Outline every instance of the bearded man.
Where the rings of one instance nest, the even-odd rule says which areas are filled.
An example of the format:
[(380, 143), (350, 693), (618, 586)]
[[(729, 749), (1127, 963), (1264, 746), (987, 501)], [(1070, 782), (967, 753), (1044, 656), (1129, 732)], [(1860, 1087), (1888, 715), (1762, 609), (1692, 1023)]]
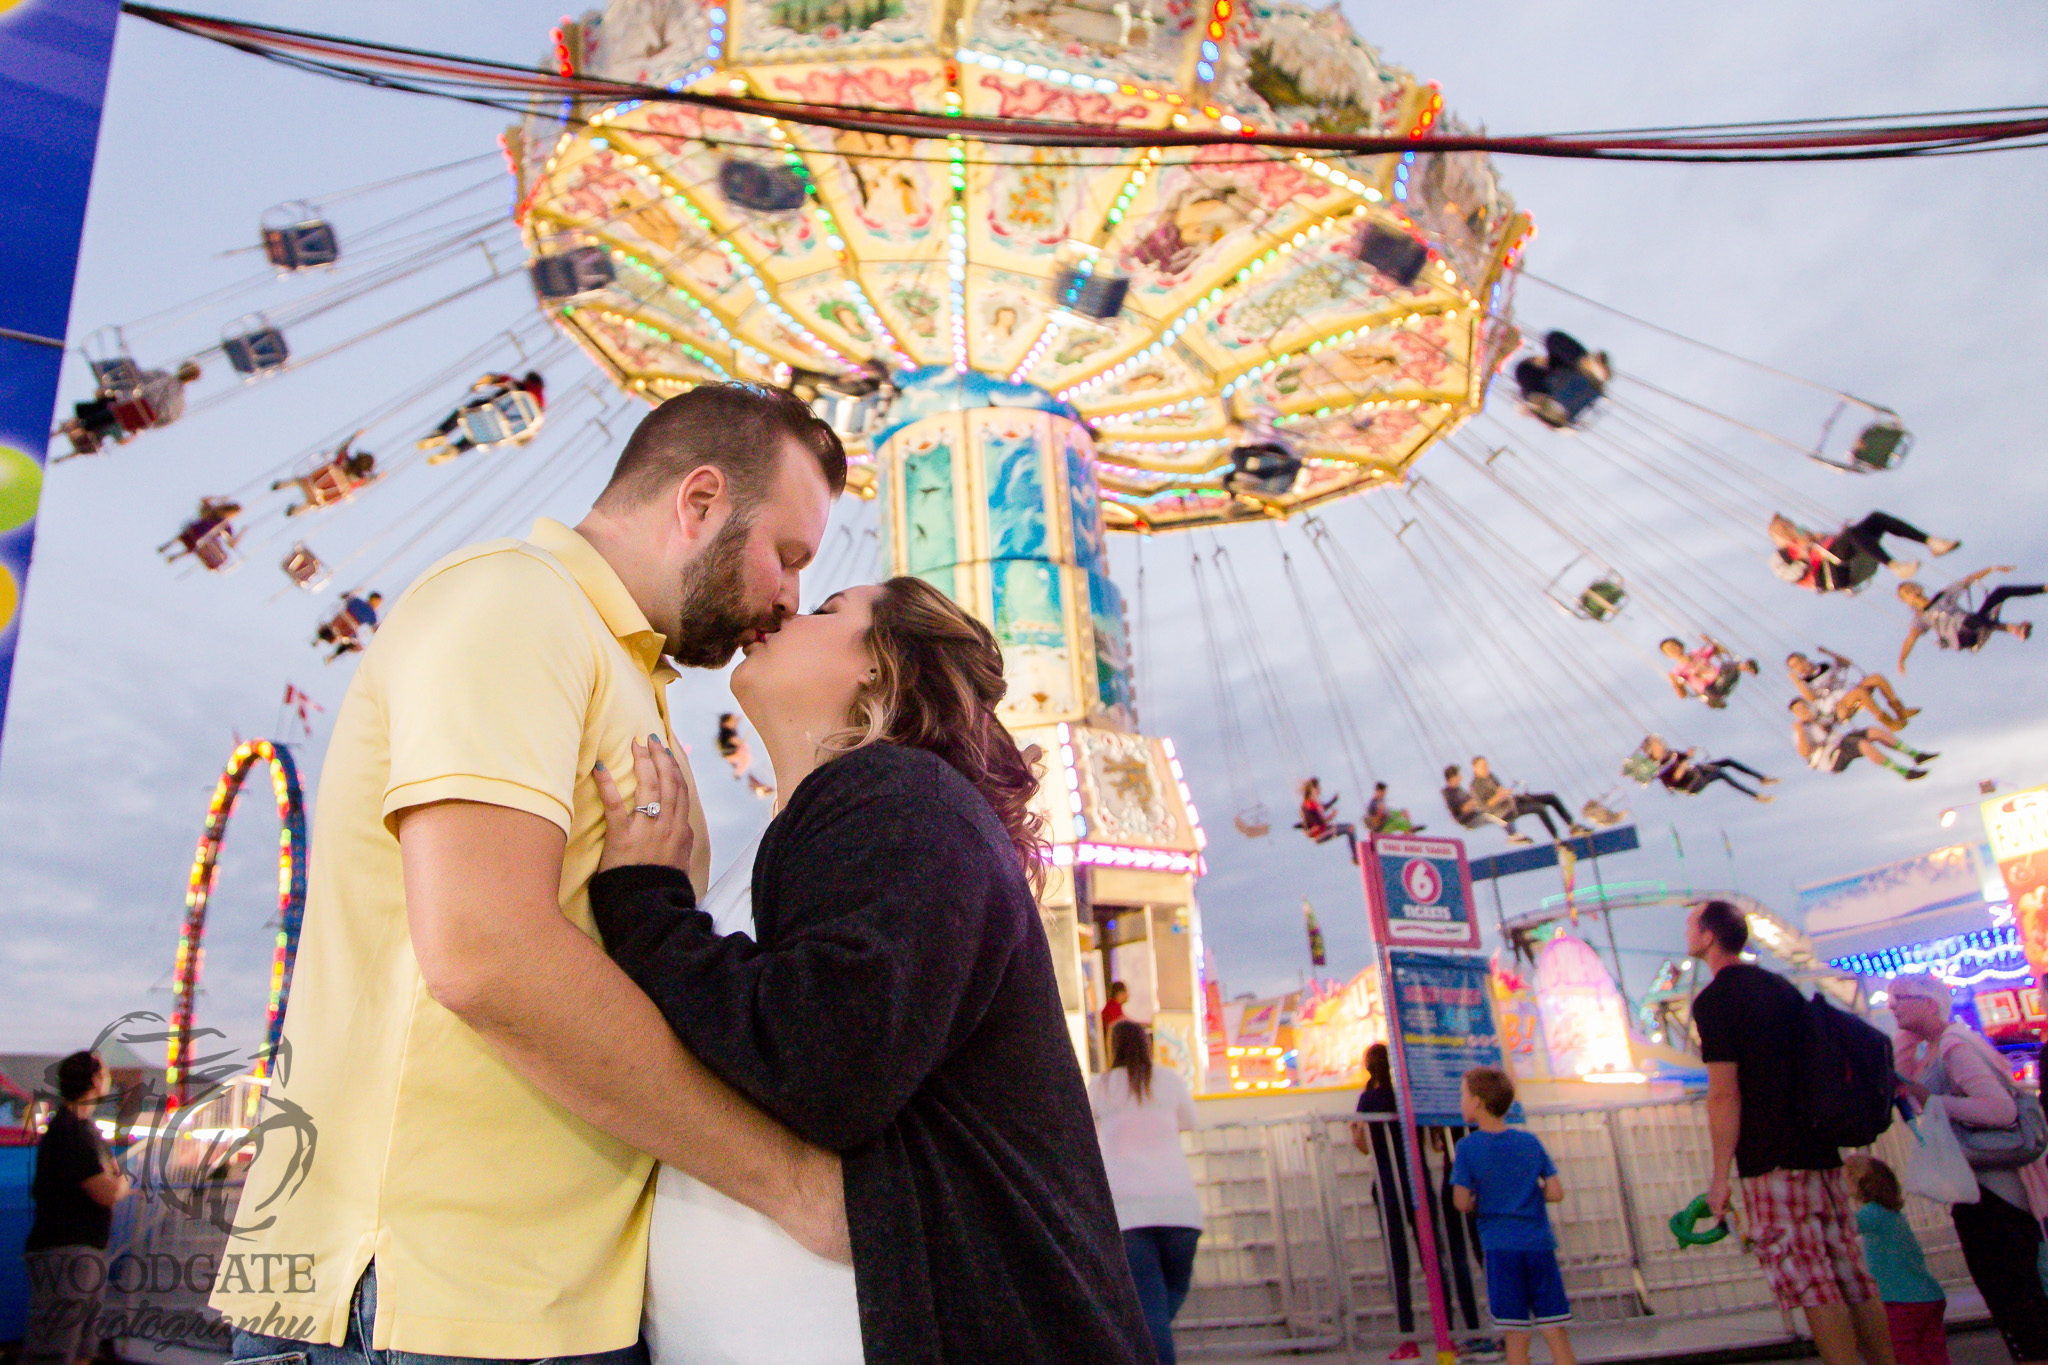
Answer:
[[(639, 425), (591, 513), (575, 528), (541, 519), (527, 537), (469, 546), (433, 565), (391, 610), (367, 650), (337, 717), (320, 784), (308, 899), (285, 1033), (267, 1103), (302, 1115), (318, 1143), (302, 1170), (285, 1150), (258, 1152), (245, 1185), (234, 1248), (263, 1275), (220, 1276), (211, 1302), (237, 1329), (237, 1359), (366, 1360), (374, 1350), (471, 1359), (538, 1358), (623, 1365), (645, 1358), (639, 1341), (648, 1223), (657, 1158), (773, 1219), (814, 1252), (847, 1260), (839, 1158), (799, 1140), (685, 1053), (659, 1011), (600, 948), (586, 894), (605, 836), (596, 769), (630, 782), (635, 739), (668, 742), (667, 663), (714, 669), (796, 611), (799, 573), (814, 558), (847, 465), (838, 437), (789, 393), (752, 385), (710, 385), (666, 401)], [(692, 783), (696, 887), (707, 887), (708, 851)]]

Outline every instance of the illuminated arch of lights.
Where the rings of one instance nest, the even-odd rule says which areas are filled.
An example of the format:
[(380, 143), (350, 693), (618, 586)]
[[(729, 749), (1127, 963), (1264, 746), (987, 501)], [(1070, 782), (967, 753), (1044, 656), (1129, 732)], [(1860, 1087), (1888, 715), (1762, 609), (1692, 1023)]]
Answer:
[(181, 929), (174, 972), (175, 994), (166, 1072), (167, 1090), (180, 1105), (189, 1098), (194, 1000), (201, 971), (206, 910), (218, 875), (218, 861), (228, 822), (246, 776), (258, 763), (267, 765), (281, 825), (278, 848), (278, 926), (272, 969), (264, 1043), (256, 1064), (256, 1075), (267, 1075), (280, 1041), (306, 895), (308, 839), (303, 794), (290, 749), (265, 739), (239, 743), (215, 788), (188, 881), (186, 916)]

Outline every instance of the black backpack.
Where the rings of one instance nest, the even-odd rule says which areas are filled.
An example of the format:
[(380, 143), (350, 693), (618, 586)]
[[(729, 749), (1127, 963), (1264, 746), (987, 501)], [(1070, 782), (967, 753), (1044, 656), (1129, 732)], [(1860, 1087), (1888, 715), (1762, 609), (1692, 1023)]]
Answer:
[(1833, 1005), (1820, 993), (1805, 1003), (1801, 1088), (1801, 1113), (1810, 1134), (1836, 1148), (1871, 1146), (1890, 1125), (1894, 1092), (1893, 1052), (1890, 1039), (1871, 1024)]

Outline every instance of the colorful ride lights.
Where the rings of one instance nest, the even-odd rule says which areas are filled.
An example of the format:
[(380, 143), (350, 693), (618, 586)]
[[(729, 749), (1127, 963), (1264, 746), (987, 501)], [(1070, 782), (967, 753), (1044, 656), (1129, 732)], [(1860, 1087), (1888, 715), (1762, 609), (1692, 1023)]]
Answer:
[(1190, 875), (1200, 875), (1200, 858), (1196, 855), (1174, 851), (1087, 842), (1072, 845), (1058, 844), (1052, 847), (1052, 860), (1055, 866), (1081, 865), (1126, 868)]

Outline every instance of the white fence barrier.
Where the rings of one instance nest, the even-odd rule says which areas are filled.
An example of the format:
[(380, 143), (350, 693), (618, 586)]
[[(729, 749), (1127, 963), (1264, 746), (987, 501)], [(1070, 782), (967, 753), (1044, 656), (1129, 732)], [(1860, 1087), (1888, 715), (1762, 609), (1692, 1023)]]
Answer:
[[(1400, 1338), (1387, 1235), (1373, 1157), (1353, 1145), (1354, 1115), (1328, 1115), (1217, 1125), (1183, 1136), (1206, 1212), (1193, 1289), (1175, 1328), (1184, 1355), (1337, 1349)], [(1669, 1217), (1705, 1188), (1710, 1151), (1705, 1106), (1697, 1099), (1530, 1115), (1527, 1130), (1542, 1140), (1560, 1170), (1566, 1200), (1550, 1209), (1566, 1284), (1580, 1322), (1657, 1317), (1690, 1318), (1771, 1308), (1774, 1304), (1757, 1263), (1734, 1236), (1716, 1245), (1680, 1249), (1668, 1226)], [(1946, 1211), (1914, 1198), (1906, 1209), (1935, 1276), (1951, 1287), (1969, 1283)], [(1447, 1158), (1426, 1136), (1440, 1249), (1449, 1235), (1441, 1191)], [(1464, 1235), (1479, 1332), (1489, 1330), (1478, 1247), (1468, 1228)], [(1429, 1330), (1420, 1258), (1410, 1240), (1410, 1294), (1419, 1331)], [(1873, 1151), (1902, 1172), (1910, 1132), (1896, 1123)], [(1450, 1274), (1445, 1277), (1453, 1334), (1471, 1334)]]

